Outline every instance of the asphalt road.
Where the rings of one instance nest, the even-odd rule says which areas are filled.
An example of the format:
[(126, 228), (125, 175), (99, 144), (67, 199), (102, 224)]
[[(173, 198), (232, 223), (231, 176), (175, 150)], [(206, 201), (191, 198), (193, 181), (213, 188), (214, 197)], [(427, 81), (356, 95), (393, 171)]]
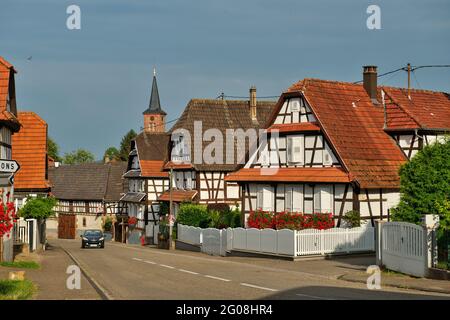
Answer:
[(274, 261), (267, 259), (263, 261), (253, 258), (212, 257), (199, 253), (160, 250), (155, 248), (132, 246), (114, 243), (106, 243), (105, 249), (81, 249), (79, 240), (50, 240), (51, 245), (63, 248), (68, 251), (94, 281), (105, 293), (105, 297), (112, 299), (281, 299), (324, 300), (357, 299), (449, 299), (450, 296), (426, 293), (417, 291), (388, 288), (380, 290), (368, 290), (364, 284), (352, 283), (336, 279), (336, 272), (324, 259), (309, 265), (309, 269), (301, 266), (307, 266), (308, 262)]

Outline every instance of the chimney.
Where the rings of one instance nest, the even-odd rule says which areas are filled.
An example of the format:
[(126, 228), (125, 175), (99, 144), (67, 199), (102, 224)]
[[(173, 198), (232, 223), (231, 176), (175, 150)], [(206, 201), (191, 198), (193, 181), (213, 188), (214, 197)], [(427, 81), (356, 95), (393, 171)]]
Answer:
[(254, 86), (252, 86), (249, 91), (250, 97), (250, 112), (252, 121), (257, 121), (257, 110), (256, 91), (256, 87)]
[(379, 104), (377, 100), (377, 66), (363, 66), (363, 86), (366, 91), (374, 104)]

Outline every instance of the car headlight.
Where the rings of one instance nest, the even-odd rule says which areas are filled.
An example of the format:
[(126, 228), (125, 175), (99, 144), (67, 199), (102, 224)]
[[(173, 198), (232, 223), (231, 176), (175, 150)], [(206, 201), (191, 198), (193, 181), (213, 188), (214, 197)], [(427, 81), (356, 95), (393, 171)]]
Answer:
[(104, 237), (101, 237), (99, 240), (99, 241), (103, 241), (104, 239)]
[(81, 238), (85, 241), (88, 241), (88, 238), (85, 237)]

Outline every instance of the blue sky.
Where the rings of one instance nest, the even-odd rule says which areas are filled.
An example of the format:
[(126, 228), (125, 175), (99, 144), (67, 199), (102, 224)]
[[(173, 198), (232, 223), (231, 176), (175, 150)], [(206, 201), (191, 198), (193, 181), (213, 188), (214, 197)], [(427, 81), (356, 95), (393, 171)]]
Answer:
[[(149, 1), (127, 0), (27, 0), (3, 0), (0, 15), (0, 54), (17, 68), (16, 87), (19, 110), (34, 110), (49, 123), (49, 135), (57, 141), (63, 153), (79, 148), (86, 148), (101, 158), (106, 147), (118, 145), (122, 136), (131, 128), (139, 131), (143, 123), (142, 113), (148, 105), (153, 65), (157, 68), (161, 102), (170, 119), (176, 119), (191, 98), (215, 98), (222, 91), (228, 95), (247, 96), (250, 85), (256, 85), (260, 96), (278, 95), (294, 82), (306, 77), (348, 81), (361, 80), (361, 65), (378, 64), (380, 73), (396, 69), (410, 62), (414, 65), (435, 64), (450, 64), (450, 2), (446, 0), (417, 1), (411, 0), (382, 1), (350, 0), (331, 1), (315, 0), (225, 0), (153, 0)], [(414, 87), (450, 92), (450, 69), (423, 69), (417, 71), (413, 83)], [(67, 30), (66, 25), (66, 9), (71, 3), (81, 7), (81, 30)], [(370, 30), (366, 28), (367, 8), (371, 3), (381, 7), (381, 30)], [(406, 74), (398, 73), (391, 77), (380, 78), (380, 83), (397, 86), (406, 86)]]

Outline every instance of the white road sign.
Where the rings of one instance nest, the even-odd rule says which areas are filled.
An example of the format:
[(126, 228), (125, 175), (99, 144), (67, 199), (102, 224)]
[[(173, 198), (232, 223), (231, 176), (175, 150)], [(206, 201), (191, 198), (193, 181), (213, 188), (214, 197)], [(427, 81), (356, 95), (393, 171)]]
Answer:
[(20, 166), (18, 162), (14, 160), (10, 160), (0, 159), (0, 172), (4, 172), (13, 173), (17, 172), (20, 168)]

